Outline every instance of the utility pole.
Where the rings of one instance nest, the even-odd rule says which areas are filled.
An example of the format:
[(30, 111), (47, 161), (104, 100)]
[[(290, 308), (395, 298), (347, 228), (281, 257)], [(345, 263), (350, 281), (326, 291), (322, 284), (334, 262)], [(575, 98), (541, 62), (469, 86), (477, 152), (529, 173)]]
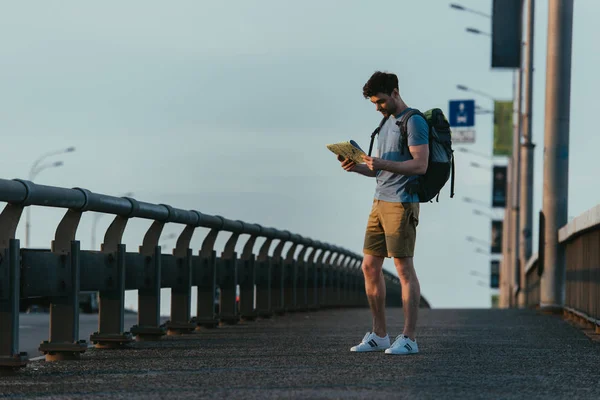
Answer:
[[(532, 250), (532, 228), (533, 180), (533, 172), (534, 167), (533, 158), (534, 154), (533, 150), (535, 146), (532, 142), (533, 67), (534, 51), (534, 30), (535, 8), (535, 0), (528, 0), (527, 17), (527, 47), (525, 67), (525, 110), (523, 114), (523, 142), (520, 148), (522, 161), (520, 173), (521, 192), (520, 195), (520, 220), (522, 227), (519, 236), (520, 243), (519, 248), (520, 253), (519, 256), (521, 269), (520, 280), (523, 285), (526, 283), (526, 274), (525, 267), (531, 256)], [(519, 307), (526, 307), (526, 288), (522, 287), (519, 293), (518, 300)]]
[(519, 213), (520, 169), (520, 143), (522, 127), (522, 105), (523, 69), (522, 65), (517, 71), (516, 120), (516, 124), (513, 136), (511, 177), (512, 179), (512, 190), (510, 202), (510, 206), (511, 228), (509, 236), (511, 243), (511, 262), (512, 272), (511, 279), (513, 283), (512, 292), (510, 293), (511, 299), (511, 305), (517, 305), (517, 295), (520, 289), (519, 241), (520, 224), (519, 217)]
[(545, 218), (544, 269), (540, 283), (540, 309), (550, 311), (558, 311), (564, 306), (566, 273), (564, 248), (558, 244), (558, 230), (568, 222), (568, 179), (571, 69), (572, 47), (573, 12), (574, 0), (549, 0), (548, 15), (547, 63), (546, 72), (545, 133), (544, 140), (543, 211)]
[(512, 287), (511, 248), (511, 244), (509, 240), (509, 236), (511, 229), (511, 223), (509, 203), (511, 196), (511, 159), (509, 158), (507, 167), (506, 196), (506, 205), (504, 211), (502, 255), (500, 277), (500, 302), (499, 306), (502, 308), (510, 308), (511, 304), (510, 299), (510, 294), (512, 291)]

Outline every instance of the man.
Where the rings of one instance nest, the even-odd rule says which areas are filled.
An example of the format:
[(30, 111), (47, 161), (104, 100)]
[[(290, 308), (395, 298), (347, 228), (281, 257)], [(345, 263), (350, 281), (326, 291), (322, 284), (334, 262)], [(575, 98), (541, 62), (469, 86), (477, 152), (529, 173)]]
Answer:
[[(410, 354), (419, 353), (415, 333), (420, 296), (420, 285), (414, 268), (413, 259), (419, 213), (419, 200), (417, 194), (411, 194), (409, 188), (418, 175), (424, 175), (427, 169), (429, 153), (428, 140), (428, 124), (422, 116), (414, 115), (408, 120), (407, 129), (408, 149), (401, 150), (400, 129), (396, 122), (401, 121), (406, 112), (410, 110), (399, 94), (397, 75), (378, 71), (373, 74), (363, 88), (363, 95), (370, 100), (387, 120), (381, 127), (378, 136), (377, 157), (364, 156), (365, 164), (356, 164), (349, 160), (340, 160), (344, 170), (376, 178), (377, 184), (372, 208), (368, 220), (364, 242), (364, 257), (362, 268), (365, 280), (365, 288), (373, 318), (372, 331), (367, 333), (361, 342), (350, 350), (354, 352), (383, 351), (387, 354)], [(401, 282), (404, 317), (404, 329), (391, 346), (387, 331), (385, 313), (385, 285), (382, 268), (385, 257), (392, 257)]]

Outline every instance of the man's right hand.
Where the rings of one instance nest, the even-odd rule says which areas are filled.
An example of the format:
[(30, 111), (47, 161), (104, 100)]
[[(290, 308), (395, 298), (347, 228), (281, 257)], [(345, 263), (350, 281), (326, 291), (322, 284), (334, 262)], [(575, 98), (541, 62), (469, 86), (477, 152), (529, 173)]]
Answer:
[(353, 170), (356, 165), (356, 163), (352, 161), (341, 156), (338, 156), (338, 159), (341, 163), (342, 168), (347, 171), (350, 172)]

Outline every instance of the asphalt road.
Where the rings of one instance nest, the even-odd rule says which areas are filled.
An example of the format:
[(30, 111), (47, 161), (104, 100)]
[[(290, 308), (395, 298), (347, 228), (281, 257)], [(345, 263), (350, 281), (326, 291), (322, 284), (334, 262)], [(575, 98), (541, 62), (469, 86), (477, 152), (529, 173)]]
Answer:
[[(89, 349), (78, 361), (51, 362), (35, 361), (13, 375), (0, 377), (0, 398), (89, 399), (103, 398), (118, 399), (278, 399), (282, 398), (383, 399), (600, 399), (600, 341), (593, 340), (576, 327), (557, 316), (542, 315), (533, 310), (453, 310), (445, 309), (423, 310), (419, 313), (418, 334), (420, 353), (409, 356), (392, 356), (379, 353), (350, 353), (349, 348), (360, 341), (370, 327), (371, 317), (367, 309), (325, 310), (312, 313), (299, 313), (196, 332), (190, 335), (165, 337), (157, 342), (133, 342), (129, 348), (114, 350)], [(387, 309), (388, 330), (393, 337), (402, 331), (402, 309)]]

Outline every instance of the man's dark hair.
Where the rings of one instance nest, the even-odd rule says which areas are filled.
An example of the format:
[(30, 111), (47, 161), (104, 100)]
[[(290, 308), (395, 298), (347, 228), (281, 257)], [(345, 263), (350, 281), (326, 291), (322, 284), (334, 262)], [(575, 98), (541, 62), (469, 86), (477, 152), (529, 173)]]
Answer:
[(394, 89), (398, 89), (398, 79), (395, 74), (378, 71), (371, 76), (363, 88), (363, 94), (365, 98), (370, 98), (378, 93), (382, 93), (390, 95)]

